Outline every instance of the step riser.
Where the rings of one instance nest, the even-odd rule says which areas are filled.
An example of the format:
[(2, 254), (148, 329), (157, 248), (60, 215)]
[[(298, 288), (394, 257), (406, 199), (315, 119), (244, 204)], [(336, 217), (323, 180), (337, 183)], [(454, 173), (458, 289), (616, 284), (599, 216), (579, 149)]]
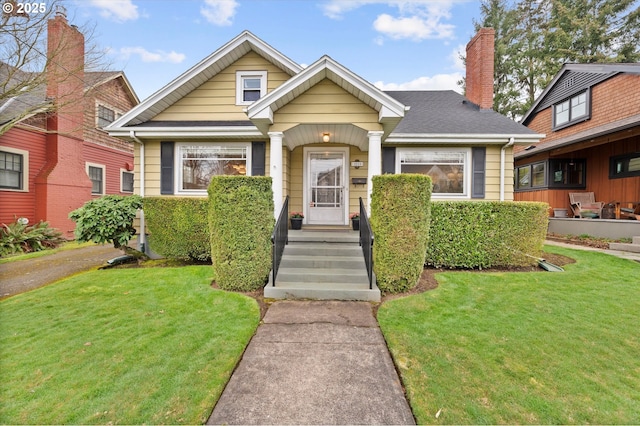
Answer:
[(299, 289), (272, 287), (268, 286), (264, 288), (264, 297), (276, 299), (302, 299), (325, 300), (350, 300), (359, 301), (380, 302), (381, 298), (380, 292), (377, 287), (372, 290), (333, 290), (311, 289)]
[(314, 273), (305, 273), (291, 272), (293, 269), (288, 269), (284, 270), (279, 270), (276, 279), (276, 287), (279, 282), (294, 283), (298, 282), (303, 283), (313, 282), (322, 283), (344, 283), (357, 284), (368, 283), (368, 278), (366, 272), (349, 274), (341, 273), (334, 274), (330, 273), (322, 273), (322, 271)]
[(345, 269), (362, 270), (364, 267), (364, 260), (356, 258), (352, 260), (348, 259), (338, 260), (327, 260), (320, 257), (313, 260), (304, 260), (296, 259), (294, 255), (290, 257), (283, 257), (283, 258), (280, 264), (280, 270), (287, 269), (305, 268), (322, 269)]
[(339, 247), (315, 246), (311, 246), (307, 247), (304, 245), (289, 245), (285, 247), (284, 255), (297, 256), (330, 256), (353, 257), (362, 256), (362, 249), (358, 246)]

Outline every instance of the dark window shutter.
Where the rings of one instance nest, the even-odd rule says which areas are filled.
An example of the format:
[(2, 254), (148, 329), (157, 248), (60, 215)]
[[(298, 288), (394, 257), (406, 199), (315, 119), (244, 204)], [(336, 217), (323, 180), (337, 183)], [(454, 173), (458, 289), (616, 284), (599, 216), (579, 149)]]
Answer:
[(266, 146), (265, 142), (252, 142), (251, 154), (252, 170), (252, 176), (265, 176), (265, 160)]
[(382, 174), (395, 174), (396, 160), (396, 147), (382, 147)]
[(161, 142), (161, 194), (174, 194), (174, 142)]
[(472, 147), (472, 198), (485, 198), (485, 183), (486, 161), (486, 147)]

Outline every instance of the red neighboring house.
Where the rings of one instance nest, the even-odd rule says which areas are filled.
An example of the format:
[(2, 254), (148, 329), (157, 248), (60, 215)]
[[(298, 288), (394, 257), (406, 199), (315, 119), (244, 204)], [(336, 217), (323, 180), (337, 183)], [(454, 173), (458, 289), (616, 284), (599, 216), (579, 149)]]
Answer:
[(515, 188), (514, 199), (518, 201), (538, 201), (547, 202), (551, 208), (565, 209), (572, 214), (569, 198), (570, 192), (593, 192), (597, 201), (610, 203), (613, 207), (604, 218), (625, 218), (620, 209), (635, 210), (640, 202), (640, 63), (610, 63), (606, 64), (565, 64), (524, 117), (522, 123), (536, 132), (547, 136), (538, 143), (527, 147), (518, 147), (515, 153)]
[[(84, 72), (84, 37), (75, 27), (68, 24), (64, 13), (58, 11), (48, 24), (48, 48), (50, 52), (64, 43), (64, 53), (46, 69), (46, 84), (6, 101), (0, 105), (0, 127), (24, 113), (25, 105), (42, 105), (47, 111), (28, 115), (0, 136), (0, 223), (7, 224), (22, 216), (32, 223), (43, 220), (63, 232), (65, 237), (73, 238), (74, 222), (68, 219), (69, 212), (81, 206), (87, 201), (106, 194), (133, 194), (133, 147), (131, 143), (110, 136), (102, 129), (140, 102), (123, 72)], [(56, 78), (67, 70), (76, 70), (72, 78)], [(5, 64), (0, 64), (0, 74), (8, 69)]]

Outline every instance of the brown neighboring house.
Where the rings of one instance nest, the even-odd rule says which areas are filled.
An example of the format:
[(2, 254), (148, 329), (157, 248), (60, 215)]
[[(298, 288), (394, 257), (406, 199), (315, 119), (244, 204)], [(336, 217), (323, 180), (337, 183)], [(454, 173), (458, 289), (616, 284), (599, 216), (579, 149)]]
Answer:
[(515, 147), (514, 199), (518, 201), (538, 201), (547, 202), (551, 208), (565, 209), (572, 214), (569, 198), (569, 192), (594, 192), (596, 201), (612, 204), (616, 208), (603, 213), (604, 218), (620, 217), (620, 208), (634, 208), (640, 201), (640, 63), (610, 63), (606, 64), (565, 64), (523, 118), (522, 123), (537, 133), (547, 135), (539, 143), (524, 147)]
[[(64, 58), (46, 70), (46, 83), (29, 91), (0, 103), (0, 128), (21, 117), (14, 126), (0, 135), (0, 224), (8, 224), (20, 217), (27, 218), (32, 223), (44, 220), (64, 233), (65, 237), (72, 238), (75, 225), (68, 217), (68, 213), (93, 198), (107, 194), (133, 194), (133, 148), (130, 142), (109, 136), (103, 129), (137, 104), (139, 100), (123, 72), (84, 72), (84, 36), (68, 23), (63, 13), (58, 12), (48, 23), (49, 45), (65, 39), (69, 47), (64, 52)], [(69, 70), (78, 70), (73, 77), (56, 82), (57, 63)], [(0, 71), (19, 78), (21, 73), (11, 69), (5, 64), (0, 64)], [(25, 115), (26, 108), (41, 105), (42, 109)]]

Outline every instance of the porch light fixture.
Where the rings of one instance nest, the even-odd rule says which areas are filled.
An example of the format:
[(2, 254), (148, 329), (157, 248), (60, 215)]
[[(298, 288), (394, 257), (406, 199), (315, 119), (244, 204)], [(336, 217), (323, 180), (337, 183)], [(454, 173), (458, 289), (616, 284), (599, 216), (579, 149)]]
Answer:
[(326, 132), (322, 134), (322, 139), (324, 143), (328, 143), (330, 140), (330, 133)]

